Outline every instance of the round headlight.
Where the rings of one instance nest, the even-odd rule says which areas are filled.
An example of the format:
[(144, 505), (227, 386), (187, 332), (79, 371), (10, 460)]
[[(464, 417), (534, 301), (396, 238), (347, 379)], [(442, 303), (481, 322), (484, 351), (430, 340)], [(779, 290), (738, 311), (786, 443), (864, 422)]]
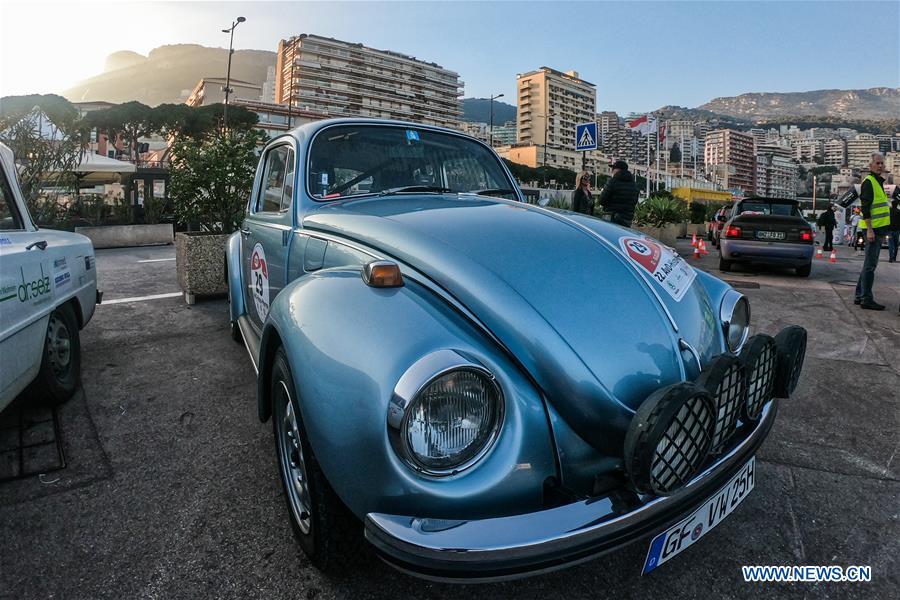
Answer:
[(425, 387), (408, 410), (402, 433), (406, 446), (413, 461), (429, 472), (444, 472), (459, 469), (478, 455), (486, 446), (495, 431), (499, 414), (499, 389), (494, 381), (485, 374), (474, 370), (455, 370), (440, 376)]
[(734, 290), (729, 290), (723, 298), (720, 309), (720, 317), (728, 349), (734, 353), (738, 352), (749, 335), (750, 307), (746, 297)]
[(503, 399), (501, 389), (492, 374), (479, 363), (457, 351), (441, 350), (420, 358), (406, 371), (396, 386), (388, 411), (388, 435), (395, 452), (408, 466), (421, 473), (436, 476), (451, 475), (471, 466), (484, 456), (498, 436), (503, 416)]

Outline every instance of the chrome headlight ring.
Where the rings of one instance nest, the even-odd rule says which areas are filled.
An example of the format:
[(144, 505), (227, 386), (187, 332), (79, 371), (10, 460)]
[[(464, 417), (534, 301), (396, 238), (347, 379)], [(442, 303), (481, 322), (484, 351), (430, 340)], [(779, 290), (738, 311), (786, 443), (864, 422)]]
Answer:
[(719, 315), (727, 347), (729, 351), (736, 354), (740, 351), (748, 337), (751, 311), (749, 303), (744, 295), (730, 288), (722, 298)]
[[(419, 359), (403, 374), (395, 387), (388, 409), (387, 422), (388, 437), (395, 452), (407, 466), (420, 474), (437, 477), (454, 475), (469, 468), (483, 458), (493, 446), (499, 435), (504, 415), (504, 399), (502, 390), (495, 377), (481, 364), (457, 351), (444, 349), (434, 352)], [(455, 419), (462, 427), (448, 437), (459, 443), (460, 437), (470, 436), (471, 440), (457, 455), (458, 459), (433, 460), (418, 453), (410, 442), (410, 437), (419, 436), (419, 442), (430, 441), (439, 436), (429, 418), (435, 411), (432, 406), (437, 399), (438, 409), (442, 400), (439, 395), (455, 384), (470, 387), (480, 385), (484, 394), (492, 399), (484, 412), (488, 413), (476, 435), (472, 436), (471, 422), (478, 419)], [(456, 396), (452, 402), (443, 401), (445, 406), (457, 411), (471, 407), (476, 400), (471, 393), (452, 392)], [(445, 428), (451, 428), (446, 420), (440, 424)]]

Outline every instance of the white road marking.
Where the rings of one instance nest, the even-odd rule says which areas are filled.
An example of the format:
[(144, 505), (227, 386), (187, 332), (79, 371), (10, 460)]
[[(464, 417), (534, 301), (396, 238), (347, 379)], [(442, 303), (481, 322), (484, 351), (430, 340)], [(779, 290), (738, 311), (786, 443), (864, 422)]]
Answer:
[(138, 297), (120, 298), (121, 299), (104, 300), (100, 306), (112, 304), (126, 303), (160, 299), (182, 296), (182, 292), (174, 292), (170, 293), (158, 294)]
[(140, 260), (136, 262), (140, 263), (150, 263), (157, 262), (172, 261), (176, 260), (174, 256), (170, 258), (154, 259)]

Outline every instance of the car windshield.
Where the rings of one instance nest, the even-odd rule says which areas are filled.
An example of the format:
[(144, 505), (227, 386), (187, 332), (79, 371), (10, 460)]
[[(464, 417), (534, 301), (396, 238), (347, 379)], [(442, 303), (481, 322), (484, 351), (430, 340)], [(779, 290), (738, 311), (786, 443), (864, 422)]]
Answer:
[(349, 125), (327, 128), (317, 135), (309, 151), (309, 192), (314, 199), (321, 201), (368, 194), (435, 193), (469, 192), (517, 199), (514, 183), (510, 180), (495, 154), (482, 145), (465, 137), (423, 129), (394, 126)]
[(791, 204), (781, 203), (753, 202), (742, 202), (739, 213), (744, 214), (755, 214), (793, 216), (801, 216), (795, 205)]

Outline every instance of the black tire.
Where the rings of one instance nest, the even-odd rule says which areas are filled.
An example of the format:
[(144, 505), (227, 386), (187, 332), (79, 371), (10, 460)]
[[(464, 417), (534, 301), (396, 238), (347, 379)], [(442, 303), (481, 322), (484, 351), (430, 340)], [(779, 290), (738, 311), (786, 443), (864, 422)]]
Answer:
[(806, 277), (810, 276), (812, 264), (810, 263), (800, 267), (796, 267), (796, 275), (800, 277)]
[(65, 403), (76, 392), (81, 380), (81, 365), (79, 327), (73, 307), (69, 302), (53, 310), (50, 315), (44, 343), (42, 360), (38, 375), (28, 388), (29, 395), (36, 400), (52, 405)]
[(726, 272), (730, 271), (732, 267), (732, 261), (725, 260), (720, 253), (719, 266), (719, 270)]
[[(335, 574), (359, 564), (365, 558), (366, 550), (363, 539), (363, 526), (338, 497), (326, 479), (317, 462), (301, 419), (290, 367), (283, 349), (279, 348), (274, 359), (271, 378), (272, 420), (280, 477), (293, 531), (300, 546), (313, 565), (323, 571)], [(305, 474), (305, 495), (293, 485), (293, 478), (299, 474)], [(288, 404), (296, 417), (296, 427), (285, 426), (289, 421)], [(294, 438), (285, 435), (288, 430), (295, 432), (295, 437), (299, 437), (299, 445), (290, 446)]]

